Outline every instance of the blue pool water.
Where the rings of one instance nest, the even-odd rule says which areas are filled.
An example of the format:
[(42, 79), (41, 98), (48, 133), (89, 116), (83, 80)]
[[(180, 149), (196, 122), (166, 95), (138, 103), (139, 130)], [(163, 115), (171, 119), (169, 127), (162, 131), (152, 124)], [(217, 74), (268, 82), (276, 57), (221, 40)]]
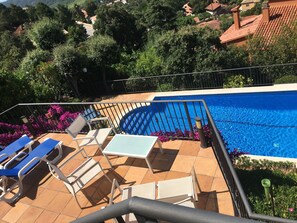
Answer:
[[(292, 91), (288, 92), (252, 93), (205, 95), (181, 96), (157, 97), (153, 100), (191, 100), (204, 99), (208, 106), (215, 122), (218, 128), (227, 142), (230, 149), (238, 148), (242, 151), (255, 155), (297, 158), (297, 91)], [(121, 122), (121, 127), (129, 133), (148, 134), (158, 128), (170, 131), (180, 122), (182, 118), (172, 112), (175, 103), (171, 105), (153, 105), (137, 109), (126, 116), (124, 121)], [(191, 117), (200, 109), (189, 105), (189, 110)], [(162, 119), (171, 119), (166, 121), (170, 124), (167, 128), (162, 126)], [(194, 124), (194, 119), (191, 123)], [(190, 126), (186, 123), (185, 125)]]

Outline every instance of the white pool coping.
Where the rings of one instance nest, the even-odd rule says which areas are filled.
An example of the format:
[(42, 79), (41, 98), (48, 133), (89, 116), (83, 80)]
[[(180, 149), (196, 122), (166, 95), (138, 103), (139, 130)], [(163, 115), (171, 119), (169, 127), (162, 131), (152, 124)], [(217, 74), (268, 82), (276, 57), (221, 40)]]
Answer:
[(290, 91), (296, 91), (297, 89), (297, 84), (280, 84), (278, 85), (269, 86), (253, 87), (235, 88), (215, 89), (192, 90), (186, 91), (179, 91), (163, 92), (159, 92), (152, 94), (149, 98), (149, 100), (153, 100), (156, 97), (176, 96), (197, 95), (206, 95), (221, 94), (225, 94), (246, 93), (250, 93), (269, 92)]
[(264, 156), (255, 155), (245, 154), (245, 155), (242, 156), (246, 156), (252, 158), (250, 159), (259, 160), (268, 160), (278, 162), (290, 162), (294, 163), (295, 167), (297, 167), (297, 158), (292, 158), (280, 157)]

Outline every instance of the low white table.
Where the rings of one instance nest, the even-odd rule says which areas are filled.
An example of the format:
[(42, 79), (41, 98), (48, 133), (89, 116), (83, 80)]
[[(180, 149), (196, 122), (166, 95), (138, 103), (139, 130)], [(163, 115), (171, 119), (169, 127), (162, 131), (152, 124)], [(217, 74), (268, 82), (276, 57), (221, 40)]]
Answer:
[(146, 162), (150, 170), (153, 172), (153, 170), (150, 162), (148, 158), (156, 142), (158, 143), (159, 147), (161, 153), (163, 153), (162, 147), (160, 142), (156, 136), (150, 136), (132, 135), (128, 135), (116, 134), (108, 144), (104, 150), (103, 149), (103, 154), (108, 155), (125, 156), (129, 157), (145, 159)]

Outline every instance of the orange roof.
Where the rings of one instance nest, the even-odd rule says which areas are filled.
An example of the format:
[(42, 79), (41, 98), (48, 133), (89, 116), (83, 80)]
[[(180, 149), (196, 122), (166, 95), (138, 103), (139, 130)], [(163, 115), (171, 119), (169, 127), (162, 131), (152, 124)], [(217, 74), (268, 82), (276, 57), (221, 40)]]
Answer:
[(220, 6), (221, 8), (221, 4), (217, 3), (212, 3), (208, 5), (205, 9), (209, 11), (214, 11), (218, 9)]
[(202, 27), (206, 27), (206, 26), (212, 29), (215, 29), (220, 30), (220, 21), (218, 20), (210, 20), (212, 21), (204, 22), (201, 23), (197, 26)]
[(240, 22), (240, 26), (241, 25), (239, 30), (236, 30), (234, 24), (229, 27), (220, 37), (221, 43), (226, 43), (254, 34), (261, 20), (262, 16), (262, 14), (260, 15), (256, 15), (244, 17)]
[(265, 41), (266, 45), (267, 44), (271, 43), (274, 37), (279, 35), (280, 34), (283, 27), (293, 25), (293, 21), (297, 21), (297, 4), (295, 5), (284, 5), (280, 6), (270, 7), (270, 18), (269, 22), (267, 22), (261, 21), (256, 31), (255, 36), (259, 36), (264, 37)]

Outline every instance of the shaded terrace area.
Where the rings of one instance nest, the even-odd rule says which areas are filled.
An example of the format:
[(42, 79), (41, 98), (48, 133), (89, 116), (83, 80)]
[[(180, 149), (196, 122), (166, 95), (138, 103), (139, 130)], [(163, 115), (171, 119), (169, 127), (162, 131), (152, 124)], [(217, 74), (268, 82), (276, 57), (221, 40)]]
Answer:
[[(182, 177), (190, 175), (191, 168), (194, 167), (196, 172), (199, 186), (199, 200), (197, 203), (197, 208), (216, 212), (229, 215), (234, 215), (233, 207), (231, 197), (214, 154), (212, 148), (200, 149), (200, 142), (187, 140), (176, 140), (162, 143), (164, 154), (160, 153), (157, 147), (153, 150), (149, 158), (152, 164), (154, 170), (154, 174), (150, 172), (145, 161), (140, 159), (113, 156), (109, 156), (114, 168), (109, 170), (109, 165), (100, 152), (96, 153), (97, 147), (85, 147), (87, 153), (101, 164), (110, 178), (115, 178), (120, 182), (121, 186), (137, 184)], [(106, 197), (109, 197), (111, 185), (102, 175), (99, 175), (86, 186), (78, 195), (82, 209), (78, 206), (75, 200), (62, 183), (50, 175), (46, 164), (41, 164), (25, 178), (24, 182), (25, 186), (25, 192), (22, 198), (18, 200), (15, 204), (10, 205), (2, 201), (0, 203), (0, 222), (68, 222), (97, 211), (108, 204)], [(47, 137), (63, 141), (63, 159), (65, 159), (76, 151), (76, 145), (68, 134), (56, 133), (47, 133), (35, 140), (41, 142)], [(74, 167), (77, 163), (72, 163)], [(37, 141), (34, 146), (38, 145)]]

